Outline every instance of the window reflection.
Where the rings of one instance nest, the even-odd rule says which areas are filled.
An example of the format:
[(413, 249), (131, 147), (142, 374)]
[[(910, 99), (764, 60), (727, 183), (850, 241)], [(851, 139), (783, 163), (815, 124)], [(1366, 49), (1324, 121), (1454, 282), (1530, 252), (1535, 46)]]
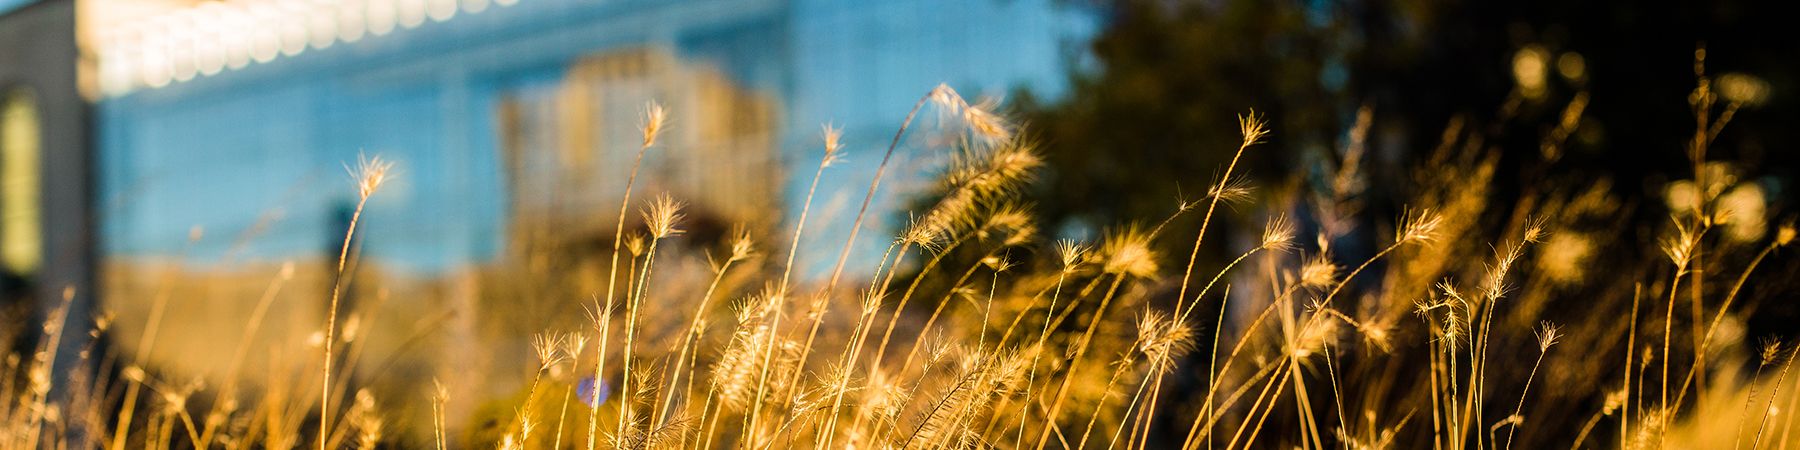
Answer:
[[(778, 160), (772, 157), (775, 107), (768, 95), (742, 88), (709, 64), (683, 62), (659, 50), (637, 49), (586, 57), (566, 71), (560, 82), (520, 88), (504, 97), (497, 112), (501, 151), (511, 189), (513, 248), (530, 247), (529, 241), (544, 239), (562, 243), (610, 241), (625, 186), (642, 141), (641, 124), (647, 104), (653, 100), (668, 106), (672, 126), (661, 142), (645, 153), (634, 191), (642, 198), (665, 192), (689, 202), (690, 226), (723, 228), (740, 223), (759, 228), (780, 218), (774, 217)], [(625, 216), (627, 224), (640, 220), (635, 200)]]
[(28, 89), (16, 88), (0, 95), (0, 266), (4, 267), (8, 278), (17, 277), (27, 279), (36, 273), (42, 261), (40, 189), (40, 149), (41, 145), (40, 124), (35, 96)]

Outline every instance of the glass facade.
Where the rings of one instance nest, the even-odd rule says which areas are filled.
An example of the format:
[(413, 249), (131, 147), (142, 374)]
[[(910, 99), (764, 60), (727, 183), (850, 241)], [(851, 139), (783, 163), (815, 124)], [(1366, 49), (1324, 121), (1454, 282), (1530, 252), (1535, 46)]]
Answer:
[[(398, 162), (399, 179), (369, 202), (364, 253), (397, 270), (428, 275), (491, 260), (555, 229), (560, 241), (608, 240), (645, 102), (660, 101), (671, 111), (670, 140), (645, 155), (639, 195), (666, 193), (691, 203), (695, 218), (721, 229), (741, 223), (763, 232), (793, 218), (819, 155), (819, 127), (828, 122), (844, 129), (848, 163), (827, 170), (814, 210), (818, 244), (802, 250), (803, 274), (828, 270), (847, 234), (857, 200), (908, 107), (935, 85), (945, 81), (971, 97), (1025, 87), (1054, 97), (1064, 86), (1073, 50), (1094, 27), (1095, 16), (1051, 0), (903, 0), (876, 2), (749, 0), (524, 0), (512, 5), (485, 1), (359, 0), (281, 9), (285, 2), (226, 2), (115, 23), (96, 37), (101, 101), (98, 108), (102, 258), (125, 259), (174, 254), (185, 246), (192, 227), (234, 238), (203, 239), (190, 250), (197, 260), (280, 259), (320, 255), (340, 233), (333, 220), (354, 195), (342, 165), (366, 153)], [(878, 252), (878, 242), (864, 239), (861, 251)], [(873, 209), (899, 201), (889, 193)], [(908, 187), (904, 175), (889, 186)]]

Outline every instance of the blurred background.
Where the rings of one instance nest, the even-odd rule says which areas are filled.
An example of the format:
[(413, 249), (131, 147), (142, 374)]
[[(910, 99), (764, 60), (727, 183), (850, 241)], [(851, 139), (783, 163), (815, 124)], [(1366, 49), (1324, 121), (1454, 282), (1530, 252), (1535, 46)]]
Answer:
[[(673, 265), (698, 269), (737, 226), (782, 250), (823, 151), (822, 125), (844, 130), (845, 159), (823, 173), (795, 275), (812, 284), (829, 277), (884, 150), (919, 97), (943, 82), (972, 100), (986, 97), (1026, 126), (1048, 166), (1027, 194), (1048, 238), (1093, 239), (1114, 223), (1164, 218), (1180, 198), (1199, 198), (1238, 146), (1237, 114), (1265, 114), (1274, 133), (1242, 161), (1259, 187), (1302, 191), (1334, 183), (1347, 216), (1393, 217), (1417, 194), (1412, 173), (1452, 140), (1450, 129), (1480, 129), (1493, 163), (1487, 203), (1510, 206), (1542, 189), (1591, 190), (1627, 205), (1601, 225), (1625, 244), (1581, 250), (1572, 267), (1603, 263), (1600, 250), (1650, 254), (1687, 173), (1698, 51), (1718, 93), (1742, 107), (1710, 156), (1736, 181), (1757, 225), (1731, 231), (1751, 243), (1789, 215), (1800, 148), (1800, 27), (1791, 27), (1792, 4), (1732, 0), (1655, 4), (1631, 1), (1241, 0), (0, 0), (0, 237), (6, 304), (28, 323), (69, 300), (75, 320), (111, 320), (116, 340), (62, 342), (65, 355), (99, 345), (161, 370), (198, 376), (225, 374), (236, 336), (284, 266), (293, 276), (267, 312), (269, 341), (303, 341), (321, 326), (339, 248), (359, 196), (346, 170), (375, 155), (396, 164), (394, 181), (370, 199), (358, 233), (346, 301), (362, 311), (374, 367), (358, 377), (482, 387), (488, 391), (448, 406), (460, 416), (478, 414), (482, 398), (516, 395), (526, 376), (483, 375), (483, 368), (530, 359), (530, 332), (582, 320), (581, 304), (602, 288), (624, 183), (637, 154), (647, 102), (660, 102), (671, 114), (663, 145), (645, 154), (635, 196), (667, 193), (690, 204)], [(928, 132), (904, 139), (894, 173), (869, 210), (879, 212), (853, 250), (847, 273), (873, 274), (888, 237), (909, 220), (903, 209), (929, 193), (929, 173), (943, 161), (940, 142)], [(1800, 305), (1772, 300), (1751, 323), (1752, 335), (1792, 331)], [(1379, 250), (1360, 237), (1388, 232), (1371, 222), (1340, 235), (1339, 256), (1357, 262)], [(1262, 228), (1249, 209), (1227, 213), (1225, 235), (1252, 241)], [(1472, 232), (1499, 230), (1522, 216), (1505, 207), (1489, 210)], [(1243, 248), (1202, 248), (1203, 261), (1215, 268)], [(1791, 259), (1766, 270), (1776, 280), (1800, 275)], [(1761, 297), (1791, 301), (1794, 288), (1774, 282)], [(1360, 178), (1334, 177), (1344, 159), (1359, 161)], [(1175, 222), (1168, 235), (1193, 235), (1200, 223)], [(145, 339), (147, 317), (165, 316), (159, 333)], [(641, 229), (635, 206), (622, 221)]]
[[(625, 178), (632, 170), (649, 101), (667, 107), (670, 125), (659, 148), (646, 154), (636, 189), (642, 199), (663, 192), (688, 203), (683, 246), (708, 249), (736, 226), (772, 240), (795, 215), (822, 147), (821, 126), (843, 130), (847, 156), (826, 173), (812, 217), (815, 238), (799, 254), (800, 277), (811, 280), (830, 272), (886, 142), (919, 96), (946, 82), (973, 98), (1028, 88), (1049, 99), (1060, 96), (1105, 16), (1097, 5), (1028, 1), (551, 0), (7, 1), (0, 3), (0, 91), (5, 93), (5, 297), (40, 321), (73, 286), (74, 317), (117, 317), (117, 348), (148, 368), (216, 378), (231, 370), (234, 343), (274, 276), (291, 263), (294, 277), (267, 310), (266, 342), (302, 342), (322, 327), (336, 259), (359, 194), (347, 171), (367, 156), (394, 162), (395, 176), (362, 216), (344, 309), (383, 312), (368, 360), (390, 359), (388, 378), (420, 385), (438, 375), (454, 386), (492, 386), (494, 396), (511, 395), (518, 380), (484, 381), (484, 367), (529, 358), (529, 333), (581, 319), (582, 305), (604, 282)], [(885, 191), (872, 210), (895, 210), (904, 189)], [(856, 251), (871, 260), (884, 241), (865, 237)], [(450, 404), (454, 416), (467, 416), (483, 396)], [(671, 261), (698, 269), (705, 260), (697, 251)], [(926, 178), (896, 176), (889, 186), (924, 183)], [(303, 362), (253, 352), (250, 361)], [(623, 220), (641, 229), (635, 203)], [(889, 234), (895, 225), (882, 218), (877, 233)], [(71, 339), (63, 349), (84, 349), (84, 339)]]

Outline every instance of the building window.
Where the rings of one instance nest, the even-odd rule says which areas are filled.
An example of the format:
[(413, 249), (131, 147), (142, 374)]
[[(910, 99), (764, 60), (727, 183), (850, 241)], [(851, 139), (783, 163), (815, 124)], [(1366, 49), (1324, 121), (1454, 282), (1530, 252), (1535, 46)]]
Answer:
[(0, 93), (0, 263), (9, 278), (18, 277), (28, 280), (37, 272), (42, 262), (41, 169), (41, 130), (36, 97), (28, 88), (14, 88)]
[(521, 87), (507, 93), (496, 111), (501, 151), (512, 194), (512, 248), (536, 248), (529, 242), (590, 242), (606, 247), (614, 235), (619, 205), (642, 143), (641, 126), (648, 102), (654, 100), (669, 108), (671, 127), (653, 151), (645, 152), (634, 188), (636, 197), (623, 218), (628, 227), (638, 218), (639, 200), (664, 192), (686, 202), (690, 239), (705, 241), (737, 223), (758, 230), (782, 218), (776, 215), (780, 176), (774, 151), (777, 106), (771, 94), (740, 85), (710, 63), (684, 60), (657, 48), (629, 48), (585, 57), (571, 64), (558, 84)]

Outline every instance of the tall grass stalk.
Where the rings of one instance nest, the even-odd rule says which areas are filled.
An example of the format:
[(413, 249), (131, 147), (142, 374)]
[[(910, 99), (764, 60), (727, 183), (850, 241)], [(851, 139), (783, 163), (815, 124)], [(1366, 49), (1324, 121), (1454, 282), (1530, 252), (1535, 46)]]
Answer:
[[(607, 258), (605, 296), (592, 291), (582, 332), (538, 334), (536, 370), (498, 383), (523, 395), (475, 409), (476, 428), (463, 428), (443, 384), (429, 396), (430, 437), (422, 422), (387, 428), (413, 429), (436, 448), (495, 445), (503, 450), (543, 449), (540, 418), (558, 417), (550, 450), (562, 449), (572, 398), (588, 403), (587, 449), (842, 448), (950, 449), (984, 447), (1139, 450), (1175, 443), (1160, 430), (1188, 428), (1178, 448), (1376, 448), (1503, 449), (1567, 445), (1557, 432), (1577, 430), (1573, 446), (1655, 447), (1658, 443), (1716, 447), (1724, 441), (1701, 413), (1680, 414), (1692, 386), (1695, 410), (1727, 403), (1740, 410), (1739, 435), (1761, 403), (1752, 450), (1766, 437), (1787, 446), (1793, 419), (1771, 417), (1800, 400), (1785, 380), (1799, 350), (1769, 345), (1748, 384), (1726, 379), (1745, 312), (1785, 287), (1751, 281), (1796, 236), (1790, 223), (1766, 238), (1767, 222), (1744, 221), (1720, 195), (1734, 188), (1733, 167), (1705, 162), (1704, 152), (1738, 105), (1716, 115), (1705, 78), (1694, 102), (1700, 129), (1690, 143), (1696, 198), (1669, 194), (1671, 236), (1658, 245), (1675, 267), (1663, 291), (1647, 292), (1639, 280), (1592, 280), (1601, 253), (1648, 273), (1666, 262), (1632, 261), (1619, 240), (1587, 226), (1595, 217), (1627, 216), (1605, 185), (1591, 192), (1526, 189), (1492, 244), (1485, 240), (1489, 192), (1466, 187), (1488, 183), (1501, 140), (1454, 121), (1417, 180), (1422, 191), (1392, 224), (1392, 240), (1362, 232), (1358, 159), (1373, 117), (1364, 107), (1329, 188), (1300, 183), (1250, 213), (1219, 212), (1217, 205), (1249, 198), (1246, 151), (1269, 134), (1262, 115), (1240, 116), (1238, 147), (1201, 201), (1182, 201), (1161, 223), (1111, 228), (1091, 251), (1072, 241), (1041, 243), (1023, 188), (1042, 161), (1008, 121), (940, 84), (914, 104), (883, 157), (830, 277), (816, 284), (797, 281), (798, 248), (814, 227), (811, 208), (824, 171), (839, 154), (838, 130), (825, 127), (825, 148), (778, 266), (744, 263), (755, 247), (742, 226), (728, 235), (729, 256), (707, 253), (704, 271), (674, 242), (681, 205), (666, 195), (645, 202), (644, 231), (625, 231), (642, 160), (665, 126), (662, 107), (649, 104), (635, 161), (626, 179), (610, 255), (587, 255), (551, 265), (596, 281), (598, 258)], [(360, 197), (339, 248), (325, 330), (299, 346), (272, 345), (262, 389), (238, 391), (254, 345), (294, 269), (267, 280), (225, 368), (226, 379), (199, 420), (185, 402), (200, 388), (168, 372), (145, 373), (165, 310), (174, 311), (176, 269), (164, 273), (135, 362), (109, 378), (104, 374), (75, 390), (97, 399), (58, 405), (44, 393), (67, 310), (53, 311), (30, 356), (4, 362), (15, 375), (0, 379), (6, 447), (63, 447), (71, 430), (102, 430), (111, 448), (308, 447), (316, 424), (319, 449), (386, 446), (382, 415), (371, 394), (393, 357), (374, 378), (354, 377), (363, 355), (388, 351), (367, 332), (384, 303), (337, 311), (360, 271), (359, 216), (391, 168), (378, 157), (355, 168)], [(870, 273), (844, 282), (848, 260), (898, 147), (927, 103), (942, 114), (948, 160), (927, 204), (892, 239)], [(1563, 384), (1564, 373), (1615, 373), (1619, 358), (1546, 358), (1562, 331), (1542, 321), (1534, 363), (1520, 380), (1525, 324), (1544, 319), (1571, 320), (1569, 343), (1598, 354), (1625, 349), (1623, 380)], [(1237, 253), (1194, 291), (1201, 245), (1221, 245), (1210, 223), (1270, 217), (1261, 236), (1232, 236)], [(1204, 206), (1184, 268), (1163, 268), (1161, 232)], [(1640, 310), (1666, 294), (1662, 342), (1639, 347)], [(1568, 294), (1593, 295), (1597, 320), (1555, 311)], [(706, 331), (722, 297), (737, 316), (727, 339)], [(1215, 287), (1222, 289), (1209, 339), (1197, 311)], [(1703, 270), (1743, 270), (1729, 291), (1706, 285)], [(1685, 300), (1693, 310), (1692, 336), (1674, 336), (1673, 312)], [(1340, 262), (1332, 247), (1350, 239), (1371, 252)], [(1572, 102), (1550, 147), (1583, 119)], [(1764, 402), (1760, 374), (1777, 362), (1783, 366)], [(1310, 195), (1316, 210), (1291, 224), (1296, 199)], [(1515, 403), (1514, 412), (1495, 422), (1485, 419), (1497, 401)], [(1659, 394), (1645, 386), (1655, 357), (1662, 358)], [(1626, 283), (1634, 283), (1628, 324), (1609, 320), (1623, 314)], [(1204, 363), (1206, 393), (1187, 390), (1197, 372)], [(1406, 425), (1423, 408), (1430, 408), (1431, 426)], [(458, 388), (481, 393), (497, 384), (483, 379)], [(1683, 375), (1673, 357), (1692, 351), (1694, 360)], [(1247, 275), (1239, 267), (1256, 255), (1264, 267)], [(740, 300), (744, 280), (767, 288)], [(1202, 338), (1208, 355), (1181, 359)], [(550, 396), (569, 370), (560, 406)], [(1316, 247), (1295, 235), (1317, 227)], [(1522, 416), (1526, 401), (1540, 403), (1532, 420)], [(1126, 315), (1142, 310), (1133, 338)], [(521, 290), (540, 297), (557, 291), (535, 286)], [(1605, 431), (1617, 413), (1618, 441)], [(988, 293), (978, 292), (982, 274), (990, 276)], [(1538, 370), (1559, 380), (1535, 383)], [(321, 383), (316, 405), (306, 389)], [(595, 399), (578, 387), (592, 380)], [(99, 372), (112, 372), (110, 351)]]
[[(637, 358), (636, 341), (639, 320), (644, 300), (648, 293), (648, 283), (660, 243), (666, 238), (683, 232), (675, 227), (682, 217), (678, 211), (684, 206), (664, 194), (654, 200), (643, 214), (651, 233), (642, 271), (636, 274), (637, 280), (628, 297), (628, 317), (626, 325), (626, 339), (622, 357), (623, 368), (620, 391), (621, 396), (618, 434), (614, 435), (619, 439), (625, 439), (628, 419), (632, 415), (630, 397), (635, 392), (631, 390), (631, 382), (635, 375), (632, 371), (632, 363)], [(658, 427), (662, 424), (659, 420), (651, 422), (652, 427)]]
[[(824, 142), (825, 152), (811, 182), (796, 223), (792, 241), (783, 269), (779, 291), (789, 291), (789, 285), (798, 248), (804, 232), (806, 220), (823, 171), (836, 160), (840, 149), (841, 130), (836, 129), (828, 124), (823, 127), (822, 137)], [(800, 354), (797, 360), (800, 367), (804, 367), (807, 362), (830, 301), (830, 291), (818, 295), (816, 299), (808, 304), (812, 306), (807, 315), (812, 318), (806, 339), (800, 348)], [(784, 384), (788, 387), (781, 397), (791, 399), (791, 393), (800, 380), (803, 370), (795, 370), (790, 379)]]
[(1783, 363), (1782, 371), (1769, 398), (1767, 405), (1759, 412), (1759, 424), (1753, 443), (1752, 450), (1760, 447), (1760, 442), (1768, 422), (1768, 417), (1774, 409), (1774, 403), (1779, 397), (1781, 388), (1786, 382), (1787, 375), (1792, 366), (1794, 358), (1800, 355), (1800, 346), (1795, 346), (1795, 350), (1790, 350), (1788, 356)]
[(346, 230), (338, 259), (331, 299), (328, 310), (327, 325), (324, 335), (324, 356), (322, 368), (319, 439), (320, 450), (326, 450), (328, 439), (327, 433), (331, 430), (329, 402), (332, 388), (331, 376), (336, 328), (337, 311), (344, 287), (345, 266), (358, 223), (368, 199), (388, 178), (392, 165), (378, 157), (361, 160), (357, 168), (352, 172), (358, 185), (359, 199)]
[[(1046, 415), (1048, 421), (1054, 421), (1064, 402), (1075, 377), (1076, 370), (1080, 367), (1087, 350), (1099, 325), (1124, 278), (1125, 273), (1113, 274), (1113, 282), (1102, 299), (1093, 319), (1089, 321), (1082, 336), (1077, 340), (1076, 350), (1063, 377), (1063, 382), (1059, 385)], [(1047, 442), (1050, 428), (1046, 427), (1040, 435), (1035, 448), (1041, 450)]]
[[(692, 351), (694, 358), (690, 358), (690, 351), (694, 350), (694, 341), (700, 334), (705, 315), (711, 305), (711, 301), (721, 282), (733, 264), (750, 256), (752, 248), (747, 231), (741, 230), (737, 232), (729, 255), (718, 266), (715, 274), (701, 298), (688, 329), (684, 334), (676, 360), (677, 364), (671, 372), (672, 377), (668, 385), (672, 388), (681, 385), (684, 365), (686, 366), (688, 382), (687, 387), (679, 391), (685, 398), (691, 398), (691, 387), (695, 368), (693, 364), (698, 352)], [(662, 424), (667, 412), (674, 404), (676, 391), (670, 390), (660, 413), (656, 418), (655, 423)]]
[[(633, 187), (645, 153), (656, 141), (663, 129), (667, 114), (659, 103), (652, 102), (646, 105), (642, 144), (637, 152), (623, 192), (612, 245), (606, 296), (606, 316), (610, 319), (610, 312), (617, 290), (617, 262), (624, 239), (624, 226), (628, 211)], [(626, 376), (621, 378), (620, 392), (628, 392), (630, 365), (629, 355), (625, 355), (624, 360)], [(617, 432), (622, 436), (624, 428), (624, 406), (626, 402), (622, 398), (620, 420)], [(603, 338), (596, 350), (600, 354), (599, 361), (603, 362), (607, 339)], [(604, 375), (597, 366), (595, 376), (596, 390)], [(595, 430), (590, 429), (589, 450), (594, 450), (594, 440), (592, 435)], [(599, 324), (603, 334), (609, 320)], [(598, 409), (597, 404), (593, 409), (595, 416)]]

